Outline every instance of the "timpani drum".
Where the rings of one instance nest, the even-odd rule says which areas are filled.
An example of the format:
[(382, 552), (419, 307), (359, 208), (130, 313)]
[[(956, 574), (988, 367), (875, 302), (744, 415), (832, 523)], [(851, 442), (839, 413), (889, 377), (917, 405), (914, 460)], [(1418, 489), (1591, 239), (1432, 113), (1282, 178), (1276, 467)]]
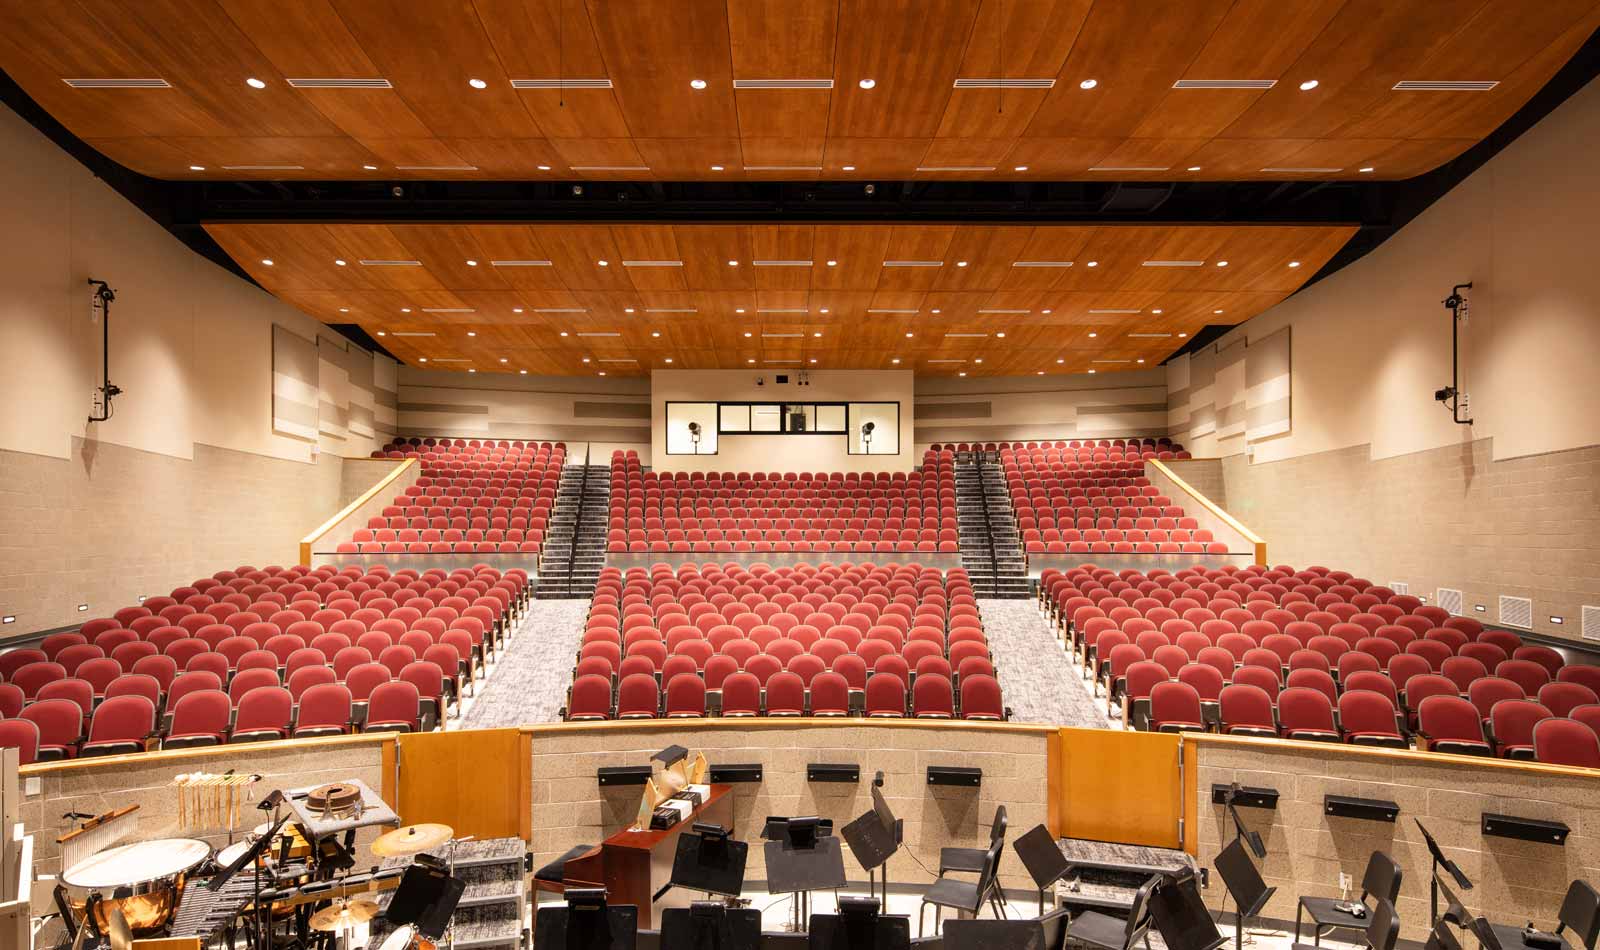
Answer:
[(110, 908), (115, 907), (121, 910), (135, 936), (144, 936), (158, 931), (168, 923), (176, 910), (185, 877), (211, 855), (211, 847), (196, 839), (171, 838), (128, 844), (104, 850), (76, 864), (61, 876), (68, 889), (69, 899), (75, 908), (81, 908), (91, 893), (98, 892), (102, 899), (95, 907), (95, 923), (102, 933), (108, 932)]

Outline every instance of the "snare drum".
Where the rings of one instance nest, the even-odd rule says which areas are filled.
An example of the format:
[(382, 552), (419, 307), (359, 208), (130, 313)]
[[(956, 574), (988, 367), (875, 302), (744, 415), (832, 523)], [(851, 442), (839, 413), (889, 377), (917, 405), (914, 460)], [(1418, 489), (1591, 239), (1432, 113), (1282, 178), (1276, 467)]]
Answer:
[(203, 841), (183, 838), (169, 838), (123, 845), (99, 852), (68, 869), (60, 878), (68, 889), (69, 898), (75, 909), (81, 909), (90, 893), (99, 892), (103, 899), (95, 907), (96, 924), (102, 932), (108, 932), (110, 908), (115, 907), (121, 910), (135, 936), (145, 936), (164, 928), (175, 911), (186, 875), (210, 857), (211, 849)]
[(406, 924), (400, 926), (387, 937), (381, 945), (380, 950), (436, 950), (437, 944), (425, 937), (417, 934), (413, 925)]

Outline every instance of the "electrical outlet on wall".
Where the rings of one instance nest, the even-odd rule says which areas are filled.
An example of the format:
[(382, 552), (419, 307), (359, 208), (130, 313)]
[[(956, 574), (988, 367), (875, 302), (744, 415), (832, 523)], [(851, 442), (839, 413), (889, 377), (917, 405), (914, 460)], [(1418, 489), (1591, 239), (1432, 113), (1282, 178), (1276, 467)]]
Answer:
[(1339, 876), (1339, 885), (1341, 892), (1341, 900), (1347, 900), (1349, 892), (1353, 884), (1353, 877), (1348, 873), (1340, 871)]
[(1471, 412), (1470, 394), (1464, 391), (1458, 394), (1458, 407), (1462, 415), (1469, 417)]

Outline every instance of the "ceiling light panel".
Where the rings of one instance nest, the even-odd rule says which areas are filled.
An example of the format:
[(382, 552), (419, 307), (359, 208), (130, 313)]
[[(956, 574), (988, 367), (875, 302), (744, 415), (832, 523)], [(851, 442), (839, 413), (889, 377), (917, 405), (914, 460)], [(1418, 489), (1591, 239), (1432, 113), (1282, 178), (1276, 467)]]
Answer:
[(751, 262), (752, 266), (761, 267), (810, 267), (814, 265), (814, 260), (805, 260), (795, 259), (793, 260), (755, 260)]
[(162, 89), (171, 88), (170, 83), (160, 78), (70, 78), (62, 81), (70, 87), (80, 89)]
[(781, 165), (745, 165), (742, 170), (749, 171), (776, 171), (793, 172), (822, 171), (822, 165), (799, 165), (795, 166)]
[(611, 79), (580, 79), (564, 78), (562, 79), (511, 79), (511, 84), (514, 89), (527, 90), (588, 89), (614, 89)]
[(942, 267), (944, 262), (941, 260), (887, 260), (882, 262), (882, 267)]
[(534, 312), (539, 313), (584, 313), (588, 312), (588, 308), (534, 308)]
[(961, 172), (986, 172), (995, 170), (995, 166), (919, 166), (915, 169), (917, 172), (932, 173)]
[(801, 89), (828, 90), (834, 88), (834, 83), (832, 79), (735, 79), (733, 85), (735, 89)]
[(390, 335), (397, 337), (433, 337), (437, 334), (432, 331), (393, 331)]
[(421, 262), (417, 260), (389, 259), (359, 259), (358, 264), (365, 266), (406, 266), (410, 267), (421, 266)]
[(472, 313), (476, 312), (476, 308), (421, 308), (421, 312), (438, 314), (459, 313)]
[(1073, 266), (1073, 261), (1028, 260), (1022, 261), (1014, 261), (1011, 266), (1015, 267), (1030, 268), (1064, 268)]
[(395, 166), (397, 170), (406, 171), (478, 171), (477, 166), (466, 164), (456, 164), (452, 165), (399, 165)]
[(624, 260), (620, 263), (625, 267), (683, 267), (683, 261), (679, 260)]
[(1399, 81), (1392, 87), (1392, 91), (1488, 91), (1493, 89), (1498, 85), (1498, 81), (1413, 81)]
[(1149, 267), (1200, 267), (1204, 265), (1204, 260), (1147, 260), (1142, 263), (1142, 266)]
[(1148, 333), (1130, 333), (1126, 335), (1131, 338), (1142, 338), (1155, 339), (1172, 337), (1170, 332), (1150, 332)]
[(1275, 86), (1277, 80), (1265, 79), (1215, 79), (1211, 80), (1193, 79), (1186, 79), (1175, 82), (1171, 88), (1178, 89), (1246, 90), (1269, 90)]
[(1164, 172), (1169, 170), (1169, 166), (1092, 166), (1088, 170), (1092, 172)]
[(621, 336), (620, 332), (608, 331), (586, 331), (582, 332), (578, 332), (574, 335), (581, 338), (613, 338)]
[(290, 86), (296, 88), (325, 89), (393, 89), (391, 82), (381, 78), (290, 78), (285, 81)]
[(553, 266), (551, 260), (491, 260), (489, 265), (497, 267), (546, 267)]
[(224, 170), (237, 171), (292, 171), (303, 170), (303, 166), (298, 164), (241, 164), (239, 165), (225, 165), (221, 166)]
[(1137, 308), (1091, 308), (1087, 312), (1091, 314), (1137, 314), (1143, 311)]
[(954, 89), (1053, 89), (1056, 82), (1054, 78), (970, 78), (954, 80)]

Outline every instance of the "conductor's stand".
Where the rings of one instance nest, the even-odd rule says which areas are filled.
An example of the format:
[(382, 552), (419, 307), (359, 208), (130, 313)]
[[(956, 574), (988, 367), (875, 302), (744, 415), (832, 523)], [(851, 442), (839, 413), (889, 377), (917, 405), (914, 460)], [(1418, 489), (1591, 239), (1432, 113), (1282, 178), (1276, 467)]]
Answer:
[(761, 836), (767, 840), (763, 848), (770, 894), (789, 893), (796, 895), (792, 927), (797, 932), (804, 930), (810, 917), (810, 892), (816, 890), (837, 890), (846, 884), (841, 841), (832, 835), (832, 820), (808, 816), (788, 818), (768, 817)]

